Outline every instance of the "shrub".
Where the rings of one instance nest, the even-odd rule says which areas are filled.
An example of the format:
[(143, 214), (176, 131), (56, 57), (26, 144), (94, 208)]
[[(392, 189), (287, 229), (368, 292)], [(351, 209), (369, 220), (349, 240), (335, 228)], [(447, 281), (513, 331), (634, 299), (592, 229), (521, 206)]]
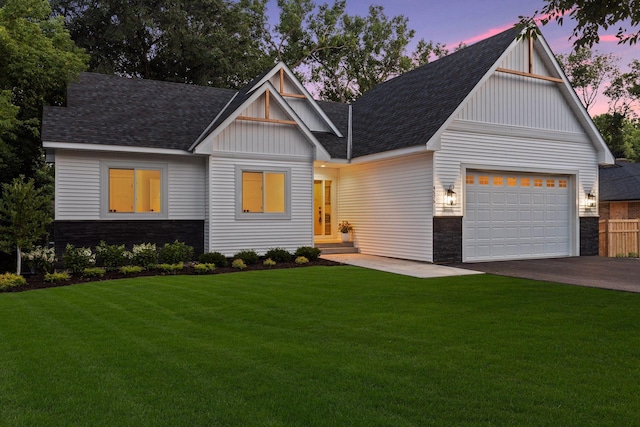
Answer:
[(52, 271), (56, 260), (55, 257), (55, 250), (53, 247), (49, 248), (44, 248), (40, 246), (36, 246), (31, 251), (23, 253), (22, 257), (34, 271), (46, 273)]
[(93, 277), (100, 278), (104, 276), (106, 271), (104, 268), (100, 267), (92, 267), (90, 268), (85, 268), (82, 272), (82, 276), (85, 277)]
[(3, 274), (0, 274), (0, 290), (6, 290), (14, 287), (21, 286), (26, 284), (26, 279), (19, 275), (11, 273), (7, 273)]
[(295, 263), (301, 265), (309, 263), (309, 261), (306, 257), (302, 256), (298, 256), (295, 260)]
[(222, 253), (218, 252), (207, 252), (209, 253), (204, 253), (199, 256), (198, 261), (201, 263), (212, 263), (221, 268), (227, 267), (228, 261), (226, 257)]
[(115, 269), (125, 265), (129, 264), (134, 255), (130, 252), (126, 251), (124, 244), (122, 245), (108, 245), (102, 240), (99, 245), (95, 248), (97, 263), (109, 269)]
[(154, 267), (161, 272), (165, 273), (174, 274), (180, 271), (184, 268), (184, 264), (181, 262), (177, 263), (172, 263), (174, 264), (164, 263), (158, 264)]
[(137, 266), (148, 268), (158, 262), (158, 254), (156, 244), (148, 243), (143, 243), (136, 245), (134, 244), (132, 249), (133, 259), (133, 264)]
[(259, 257), (257, 253), (253, 250), (244, 250), (235, 254), (233, 257), (234, 260), (240, 259), (247, 265), (252, 265), (257, 263), (259, 259)]
[(48, 273), (44, 275), (44, 281), (49, 282), (58, 282), (65, 281), (70, 279), (70, 277), (69, 273), (65, 272), (56, 272), (52, 273)]
[(263, 265), (267, 267), (271, 267), (276, 265), (276, 262), (271, 259), (272, 258), (267, 258), (263, 263)]
[(243, 260), (239, 258), (235, 259), (234, 259), (232, 263), (232, 267), (241, 270), (246, 268), (247, 266)]
[(187, 245), (183, 242), (176, 241), (172, 243), (166, 243), (160, 250), (158, 255), (158, 259), (160, 263), (165, 264), (175, 264), (184, 262), (188, 262), (192, 260), (194, 250), (192, 246)]
[(196, 274), (205, 274), (214, 271), (216, 267), (215, 264), (211, 263), (202, 263), (198, 264), (194, 264), (194, 270)]
[(270, 248), (265, 254), (265, 258), (269, 258), (276, 262), (284, 263), (291, 262), (292, 258), (292, 254), (283, 248)]
[(631, 258), (638, 258), (639, 256), (639, 254), (635, 252), (629, 252), (628, 256)]
[(313, 247), (305, 246), (297, 249), (295, 253), (296, 258), (301, 256), (306, 258), (310, 261), (314, 261), (318, 259), (320, 255), (321, 251), (320, 249)]
[(135, 274), (142, 272), (144, 269), (140, 266), (123, 266), (121, 267), (120, 267), (119, 271), (126, 276), (126, 275)]
[(67, 244), (63, 256), (63, 266), (75, 274), (79, 274), (86, 268), (95, 265), (95, 254), (93, 254), (90, 248), (76, 248), (71, 244)]

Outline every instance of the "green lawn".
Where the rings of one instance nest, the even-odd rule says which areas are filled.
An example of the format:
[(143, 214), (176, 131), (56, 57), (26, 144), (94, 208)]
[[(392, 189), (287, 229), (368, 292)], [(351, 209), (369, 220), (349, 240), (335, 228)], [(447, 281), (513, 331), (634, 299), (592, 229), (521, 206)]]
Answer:
[(172, 276), (114, 281), (0, 295), (0, 426), (96, 425), (166, 426), (416, 426), (433, 425), (640, 426), (640, 295), (485, 275), (423, 280), (350, 267), (315, 267), (209, 276)]

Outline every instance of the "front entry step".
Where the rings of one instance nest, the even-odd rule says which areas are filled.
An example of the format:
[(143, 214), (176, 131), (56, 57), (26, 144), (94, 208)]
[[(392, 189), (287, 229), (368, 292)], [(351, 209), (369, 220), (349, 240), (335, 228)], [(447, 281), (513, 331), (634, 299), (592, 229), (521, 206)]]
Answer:
[(353, 246), (353, 242), (331, 242), (329, 243), (319, 243), (315, 244), (315, 247), (321, 250), (321, 254), (325, 255), (330, 254), (338, 254), (359, 253), (359, 249)]

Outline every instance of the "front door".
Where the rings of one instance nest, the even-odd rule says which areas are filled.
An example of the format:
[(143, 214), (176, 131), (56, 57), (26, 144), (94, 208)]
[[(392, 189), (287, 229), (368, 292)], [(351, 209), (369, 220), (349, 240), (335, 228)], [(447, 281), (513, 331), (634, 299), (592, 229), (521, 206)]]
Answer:
[(317, 238), (326, 238), (332, 236), (334, 227), (332, 215), (332, 191), (333, 181), (329, 180), (314, 180), (314, 236)]

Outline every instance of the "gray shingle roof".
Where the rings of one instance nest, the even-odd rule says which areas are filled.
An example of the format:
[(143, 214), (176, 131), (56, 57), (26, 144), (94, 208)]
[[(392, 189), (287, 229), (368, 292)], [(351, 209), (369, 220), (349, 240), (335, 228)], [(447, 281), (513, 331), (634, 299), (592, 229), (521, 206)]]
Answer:
[(640, 163), (635, 163), (617, 160), (615, 166), (601, 167), (599, 173), (599, 189), (600, 193), (599, 198), (602, 201), (635, 201), (640, 200)]

